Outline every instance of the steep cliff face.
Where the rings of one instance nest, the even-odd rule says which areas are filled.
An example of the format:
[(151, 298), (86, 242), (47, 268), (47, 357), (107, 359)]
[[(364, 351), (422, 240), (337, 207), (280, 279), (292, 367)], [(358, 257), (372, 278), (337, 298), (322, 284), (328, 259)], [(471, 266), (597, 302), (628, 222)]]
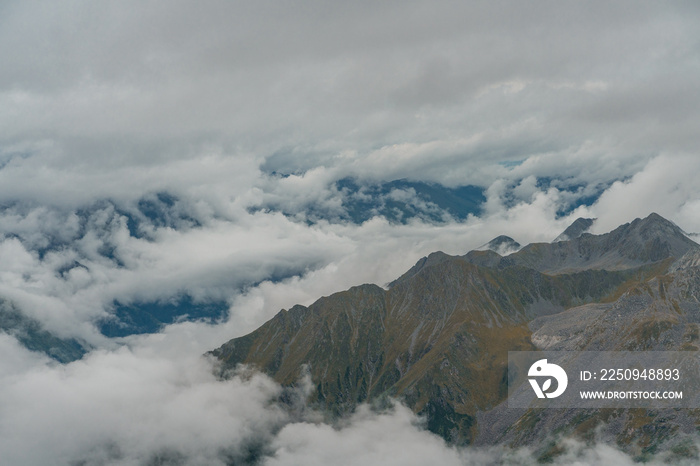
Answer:
[[(318, 300), (309, 307), (299, 306), (284, 310), (253, 333), (230, 341), (211, 353), (223, 362), (224, 371), (240, 363), (253, 364), (283, 384), (293, 384), (304, 364), (308, 366), (316, 388), (311, 400), (337, 414), (353, 409), (359, 402), (397, 396), (417, 412), (428, 415), (428, 428), (454, 442), (521, 444), (532, 439), (533, 432), (510, 428), (532, 413), (505, 413), (507, 351), (542, 349), (698, 349), (700, 274), (693, 258), (700, 247), (685, 237), (677, 226), (655, 215), (598, 236), (586, 234), (572, 240), (528, 246), (504, 258), (492, 251), (476, 251), (461, 257), (438, 253), (423, 259), (387, 289), (365, 284)], [(539, 413), (540, 433), (552, 424), (577, 426), (570, 416)]]

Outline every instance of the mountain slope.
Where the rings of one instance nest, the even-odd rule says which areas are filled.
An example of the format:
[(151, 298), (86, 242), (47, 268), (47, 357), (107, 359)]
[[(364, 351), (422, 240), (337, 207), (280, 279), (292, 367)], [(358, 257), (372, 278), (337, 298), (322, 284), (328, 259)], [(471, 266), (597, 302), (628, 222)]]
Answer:
[[(613, 302), (578, 306), (557, 314), (534, 319), (528, 326), (532, 330), (531, 341), (539, 350), (569, 351), (700, 351), (700, 267), (694, 265), (655, 276), (637, 283)], [(594, 432), (597, 436), (608, 439), (643, 461), (651, 454), (662, 448), (682, 451), (698, 460), (700, 453), (691, 441), (700, 427), (700, 412), (696, 409), (551, 409), (509, 410), (505, 403), (492, 410), (479, 413), (477, 420), (480, 430), (474, 443), (484, 445), (503, 443), (513, 446), (536, 446), (547, 432), (587, 438)], [(545, 446), (540, 452), (546, 457), (549, 453)]]
[[(450, 260), (422, 268), (420, 272), (386, 291), (374, 285), (364, 285), (321, 299), (307, 308), (300, 305), (284, 311), (250, 335), (232, 341), (213, 352), (229, 368), (238, 363), (254, 363), (282, 383), (289, 384), (297, 380), (301, 364), (309, 364), (312, 378), (317, 384), (316, 398), (337, 413), (350, 409), (358, 402), (384, 395), (403, 395), (418, 412), (452, 409), (451, 420), (436, 430), (450, 438), (470, 437), (471, 416), (478, 410), (494, 406), (504, 394), (505, 355), (509, 349), (532, 350), (527, 322), (534, 317), (560, 311), (574, 304), (585, 302), (612, 292), (628, 278), (625, 274), (596, 271), (553, 277), (518, 267), (498, 272), (476, 266), (461, 258), (455, 257)], [(492, 384), (500, 385), (499, 392), (483, 389)]]
[[(693, 279), (696, 268), (686, 267), (672, 274), (672, 264), (693, 263), (692, 256), (700, 247), (685, 237), (676, 226), (654, 214), (601, 236), (586, 234), (569, 241), (528, 246), (505, 258), (492, 251), (474, 251), (462, 257), (438, 253), (424, 258), (386, 290), (374, 285), (364, 285), (320, 299), (309, 307), (299, 306), (284, 310), (253, 333), (230, 341), (211, 353), (222, 361), (223, 372), (241, 363), (253, 364), (285, 385), (295, 383), (302, 365), (307, 364), (316, 388), (311, 400), (337, 414), (351, 410), (360, 402), (390, 396), (399, 397), (417, 412), (428, 415), (428, 428), (453, 442), (523, 442), (529, 438), (512, 429), (509, 435), (495, 428), (504, 417), (500, 411), (506, 396), (507, 351), (555, 347), (584, 349), (677, 347), (657, 339), (670, 330), (669, 343), (693, 334), (693, 318), (670, 320), (670, 311), (700, 316), (694, 296), (700, 296), (700, 284)], [(664, 302), (664, 313), (643, 312), (639, 309), (655, 309), (656, 302)], [(543, 416), (537, 418), (543, 427), (556, 421)], [(565, 415), (558, 420), (576, 425)]]

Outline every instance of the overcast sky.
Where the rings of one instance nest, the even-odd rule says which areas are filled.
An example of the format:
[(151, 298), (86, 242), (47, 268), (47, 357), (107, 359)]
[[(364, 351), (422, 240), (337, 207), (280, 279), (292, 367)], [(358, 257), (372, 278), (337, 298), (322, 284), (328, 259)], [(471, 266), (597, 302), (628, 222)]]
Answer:
[[(499, 175), (498, 162), (531, 160), (530, 172), (596, 177), (630, 175), (660, 153), (694, 153), (698, 142), (698, 10), (696, 2), (402, 2), (179, 2), (3, 2), (0, 12), (0, 117), (2, 153), (2, 195), (6, 198), (41, 198), (45, 202), (86, 202), (98, 196), (133, 197), (158, 188), (182, 191), (224, 180), (262, 165), (269, 170), (298, 172), (320, 167), (368, 177), (428, 179), (450, 184), (489, 183)], [(188, 163), (207, 155), (211, 156), (210, 165)]]
[[(199, 354), (256, 328), (280, 310), (365, 282), (386, 284), (433, 250), (462, 254), (503, 233), (521, 242), (551, 241), (578, 216), (598, 217), (594, 231), (602, 233), (656, 210), (690, 233), (700, 232), (700, 2), (691, 1), (397, 1), (375, 2), (77, 1), (0, 1), (0, 295), (59, 336), (81, 338), (96, 349), (82, 360), (61, 367), (20, 347), (14, 338), (0, 334), (0, 456), (21, 464), (82, 461), (92, 464), (139, 464), (167, 454), (188, 464), (216, 464), (224, 450), (233, 454), (254, 437), (268, 439), (275, 464), (338, 462), (332, 455), (376, 441), (376, 455), (362, 458), (362, 464), (444, 457), (444, 464), (484, 464), (501, 452), (453, 450), (420, 429), (414, 416), (401, 407), (383, 416), (360, 411), (342, 431), (291, 419), (267, 406), (279, 387), (265, 378), (216, 382)], [(304, 212), (311, 204), (331, 213), (342, 207), (332, 182), (350, 176), (364, 183), (407, 179), (451, 186), (474, 184), (486, 189), (487, 201), (481, 216), (435, 224), (417, 220), (399, 225), (378, 217), (361, 224), (338, 221), (304, 222)], [(95, 323), (109, 314), (113, 302), (164, 300), (185, 294), (201, 300), (224, 300), (230, 305), (230, 319), (218, 325), (179, 323), (156, 334), (110, 341), (96, 330)], [(166, 191), (175, 197), (170, 226), (144, 224), (145, 237), (131, 236), (124, 212), (135, 212), (136, 203)], [(571, 194), (536, 184), (539, 176), (601, 195), (593, 205), (557, 216)], [(613, 449), (572, 446), (572, 454), (587, 463), (621, 457)], [(258, 208), (273, 201), (300, 214), (296, 218)]]

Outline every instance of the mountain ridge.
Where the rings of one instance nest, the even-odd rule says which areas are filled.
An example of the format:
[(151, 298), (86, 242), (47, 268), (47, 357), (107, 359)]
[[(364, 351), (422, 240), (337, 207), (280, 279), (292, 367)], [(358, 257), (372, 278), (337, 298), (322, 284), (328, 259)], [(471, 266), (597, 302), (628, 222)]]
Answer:
[[(652, 302), (671, 312), (678, 308), (693, 320), (694, 295), (682, 294), (679, 280), (700, 288), (693, 277), (699, 246), (687, 238), (676, 225), (653, 213), (602, 235), (582, 234), (579, 238), (553, 243), (536, 243), (504, 257), (492, 251), (472, 251), (460, 257), (436, 252), (420, 260), (386, 289), (368, 283), (322, 298), (307, 307), (298, 305), (282, 311), (250, 335), (234, 339), (210, 353), (222, 362), (222, 373), (238, 364), (252, 364), (284, 384), (293, 384), (303, 364), (309, 368), (316, 390), (309, 401), (339, 416), (352, 410), (358, 403), (396, 396), (418, 413), (426, 415), (429, 429), (452, 442), (489, 444), (505, 440), (515, 445), (531, 437), (489, 432), (488, 423), (493, 424), (506, 396), (507, 352), (557, 346), (605, 347), (634, 337), (642, 347), (655, 346), (647, 337), (673, 331), (681, 339), (692, 330), (694, 323), (663, 323), (669, 320), (667, 311), (658, 315), (646, 310)], [(621, 329), (615, 322), (602, 325), (595, 319), (606, 319), (611, 309), (632, 309), (630, 329)], [(537, 419), (544, 424), (572, 421), (565, 416), (558, 420), (545, 416)], [(691, 264), (680, 272), (672, 272), (672, 266), (682, 259)], [(576, 330), (579, 340), (568, 339), (559, 333)], [(580, 332), (590, 327), (598, 330), (598, 336)]]
[(636, 219), (632, 222), (622, 225), (608, 233), (597, 235), (586, 233), (570, 240), (547, 243), (531, 243), (518, 251), (501, 259), (494, 265), (499, 268), (517, 265), (533, 268), (544, 273), (556, 274), (589, 269), (612, 270), (622, 270), (634, 268), (671, 257), (679, 258), (698, 245), (687, 237), (679, 227), (654, 212), (644, 219)]

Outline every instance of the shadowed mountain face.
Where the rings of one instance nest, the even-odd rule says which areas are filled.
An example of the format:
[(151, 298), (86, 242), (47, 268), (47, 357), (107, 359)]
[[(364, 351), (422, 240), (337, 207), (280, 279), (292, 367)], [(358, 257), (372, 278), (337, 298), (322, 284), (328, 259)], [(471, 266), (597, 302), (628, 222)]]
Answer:
[[(531, 445), (543, 440), (553, 425), (572, 432), (578, 425), (573, 414), (551, 409), (536, 414), (505, 410), (508, 351), (544, 349), (598, 350), (633, 349), (697, 350), (697, 334), (700, 323), (700, 271), (697, 267), (700, 247), (686, 237), (678, 227), (655, 214), (602, 235), (583, 234), (579, 238), (548, 244), (533, 244), (505, 257), (491, 250), (471, 252), (461, 257), (437, 252), (423, 259), (386, 289), (367, 284), (323, 298), (308, 307), (296, 306), (280, 313), (250, 335), (232, 340), (213, 352), (227, 370), (241, 363), (254, 364), (283, 384), (293, 384), (307, 363), (316, 387), (312, 400), (337, 415), (353, 409), (358, 403), (388, 396), (398, 397), (417, 412), (427, 415), (429, 429), (456, 443)], [(624, 446), (645, 436), (642, 431), (616, 440)], [(621, 419), (636, 426), (640, 419), (625, 411)], [(592, 411), (585, 419), (593, 427), (602, 414)], [(651, 415), (645, 420), (652, 426), (657, 420)], [(697, 425), (694, 419), (682, 425)]]

